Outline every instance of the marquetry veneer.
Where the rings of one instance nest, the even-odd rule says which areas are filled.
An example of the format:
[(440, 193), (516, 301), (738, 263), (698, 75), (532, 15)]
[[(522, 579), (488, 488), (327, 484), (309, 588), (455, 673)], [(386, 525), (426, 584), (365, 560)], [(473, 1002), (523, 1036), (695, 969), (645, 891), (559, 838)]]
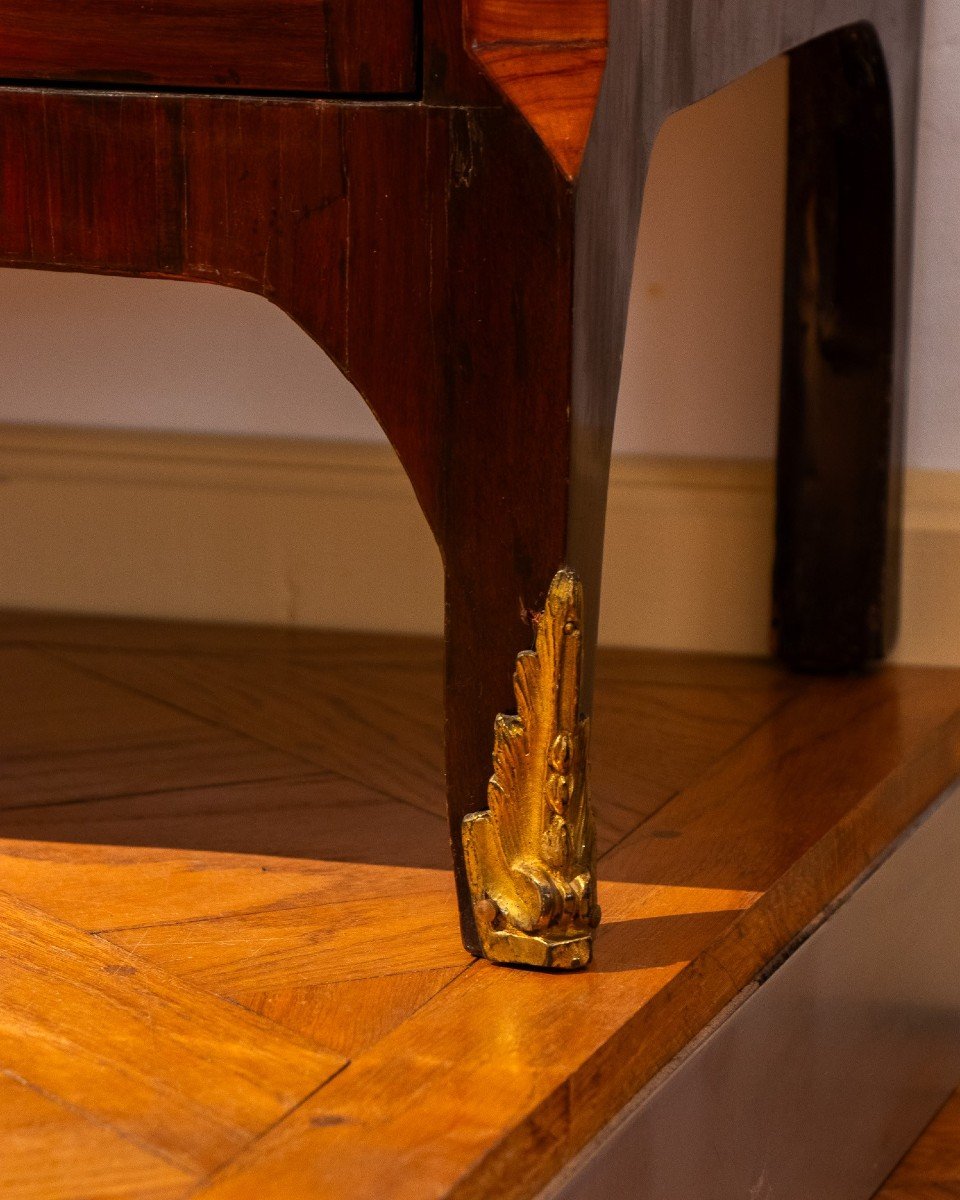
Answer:
[(118, 1200), (365, 1200), (441, 1197), (528, 1198), (730, 1002), (902, 834), (960, 771), (960, 672), (896, 668), (856, 680), (802, 679), (768, 663), (605, 650), (598, 660), (595, 785), (604, 922), (590, 971), (564, 976), (505, 970), (470, 959), (457, 938), (442, 785), (442, 670), (438, 643), (412, 639), (21, 616), (0, 619), (0, 1191), (5, 1200), (111, 1195)]
[[(244, 287), (275, 302), (327, 351), (363, 394), (395, 447), (443, 553), (446, 585), (446, 795), (465, 946), (479, 954), (504, 923), (520, 943), (544, 924), (547, 936), (595, 921), (582, 774), (598, 612), (607, 473), (633, 256), (648, 159), (663, 120), (775, 56), (790, 54), (789, 164), (775, 594), (777, 648), (785, 661), (799, 668), (843, 672), (882, 658), (897, 628), (900, 484), (921, 0), (315, 0), (0, 0), (0, 265), (155, 276)], [(583, 681), (570, 675), (558, 727), (531, 735), (537, 751), (539, 826), (518, 821), (531, 845), (505, 848), (506, 869), (466, 872), (463, 817), (487, 808), (496, 715), (514, 713), (513, 667), (562, 567), (581, 579), (585, 614), (562, 622), (583, 649)]]

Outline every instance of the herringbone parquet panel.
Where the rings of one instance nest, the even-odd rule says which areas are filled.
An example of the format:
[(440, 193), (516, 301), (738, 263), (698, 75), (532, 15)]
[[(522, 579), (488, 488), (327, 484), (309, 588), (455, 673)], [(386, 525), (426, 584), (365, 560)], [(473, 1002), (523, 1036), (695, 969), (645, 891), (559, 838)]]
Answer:
[(899, 670), (856, 681), (798, 681), (765, 664), (611, 651), (601, 663), (593, 752), (604, 916), (594, 969), (573, 978), (505, 970), (470, 961), (459, 944), (443, 805), (439, 650), (431, 641), (9, 615), (0, 621), (0, 1189), (2, 1200), (373, 1199), (434, 1196), (528, 1196), (960, 771), (960, 673)]

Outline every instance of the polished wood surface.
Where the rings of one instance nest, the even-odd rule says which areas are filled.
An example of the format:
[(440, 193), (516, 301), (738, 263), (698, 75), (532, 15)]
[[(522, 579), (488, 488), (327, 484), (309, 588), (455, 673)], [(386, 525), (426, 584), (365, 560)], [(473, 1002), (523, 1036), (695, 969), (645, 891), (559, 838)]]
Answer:
[[(899, 452), (902, 436), (902, 380), (895, 383), (896, 360), (895, 323), (897, 216), (895, 147), (888, 133), (895, 119), (882, 49), (868, 26), (855, 26), (839, 36), (818, 39), (794, 51), (790, 68), (789, 151), (781, 421), (779, 430), (776, 559), (774, 570), (774, 618), (781, 654), (792, 665), (808, 670), (853, 668), (882, 657), (896, 637), (900, 572), (899, 521), (890, 517), (899, 511), (902, 485)], [(832, 615), (826, 626), (819, 616), (827, 611)]]
[(579, 172), (599, 94), (607, 58), (608, 24), (608, 0), (470, 0), (464, 4), (465, 32), (472, 49), (497, 87), (525, 116), (567, 178), (574, 179)]
[[(287, 0), (270, 11), (358, 18), (364, 28), (331, 37), (315, 68), (359, 93), (339, 99), (290, 95), (304, 81), (293, 68), (269, 95), (213, 94), (200, 90), (158, 93), (132, 87), (89, 88), (93, 44), (80, 15), (121, 12), (123, 0), (0, 2), (0, 12), (37, 34), (5, 43), (8, 78), (55, 72), (63, 86), (0, 88), (0, 265), (168, 277), (246, 288), (282, 307), (333, 358), (366, 399), (398, 453), (444, 557), (446, 632), (446, 797), (465, 945), (480, 951), (463, 864), (462, 818), (484, 807), (496, 716), (511, 709), (514, 662), (531, 645), (531, 624), (559, 567), (575, 569), (585, 589), (585, 711), (589, 711), (609, 459), (634, 252), (647, 167), (656, 135), (666, 118), (781, 53), (792, 54), (791, 211), (785, 319), (784, 421), (791, 449), (782, 455), (777, 637), (782, 655), (797, 666), (836, 671), (862, 666), (884, 652), (895, 626), (900, 439), (905, 371), (921, 0), (537, 0), (425, 0), (416, 7), (416, 88), (371, 104), (376, 80), (362, 65), (380, 43), (410, 47), (391, 22), (407, 20), (409, 0), (378, 4)], [(258, 21), (243, 31), (241, 86), (263, 86), (287, 35)], [(241, 0), (151, 0), (149, 14), (192, 14), (191, 32), (242, 10)], [(114, 73), (136, 66), (147, 24), (115, 25)], [(178, 79), (179, 33), (146, 71), (153, 82)], [(435, 804), (425, 781), (418, 804)]]
[(960, 1092), (956, 1092), (913, 1147), (877, 1194), (874, 1200), (958, 1200), (960, 1196)]
[(438, 644), (423, 639), (7, 615), (0, 622), (0, 1194), (13, 1200), (81, 1196), (271, 1198), (529, 1197), (901, 832), (960, 770), (960, 672), (898, 669), (841, 681), (800, 679), (768, 663), (619, 651), (601, 653), (595, 714), (594, 789), (600, 828), (602, 925), (593, 968), (569, 978), (477, 964), (460, 946), (442, 800), (442, 671)]
[(0, 79), (141, 88), (176, 88), (245, 91), (328, 93), (412, 93), (416, 85), (415, 43), (417, 35), (413, 0), (391, 0), (387, 5), (371, 0), (273, 0), (266, 6), (258, 0), (138, 0), (0, 0)]

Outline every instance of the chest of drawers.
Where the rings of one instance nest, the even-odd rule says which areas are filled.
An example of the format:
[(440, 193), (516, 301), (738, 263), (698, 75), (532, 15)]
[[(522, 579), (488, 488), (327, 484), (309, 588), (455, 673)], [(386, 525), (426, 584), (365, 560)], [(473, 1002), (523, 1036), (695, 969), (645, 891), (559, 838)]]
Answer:
[(413, 95), (417, 87), (419, 30), (414, 0), (210, 0), (41, 0), (28, 4), (8, 0), (0, 5), (0, 77), (33, 81), (139, 88), (166, 88), (268, 93)]
[(0, 0), (0, 265), (202, 280), (258, 292), (281, 307), (328, 352), (361, 391), (390, 437), (443, 552), (447, 585), (446, 726), (449, 809), (465, 942), (476, 954), (544, 966), (584, 966), (597, 916), (586, 778), (586, 722), (599, 599), (606, 483), (632, 260), (649, 152), (663, 119), (777, 54), (791, 53), (791, 105), (775, 626), (780, 655), (801, 669), (850, 670), (882, 656), (895, 631), (899, 486), (920, 7), (917, 0), (610, 0), (386, 0)]

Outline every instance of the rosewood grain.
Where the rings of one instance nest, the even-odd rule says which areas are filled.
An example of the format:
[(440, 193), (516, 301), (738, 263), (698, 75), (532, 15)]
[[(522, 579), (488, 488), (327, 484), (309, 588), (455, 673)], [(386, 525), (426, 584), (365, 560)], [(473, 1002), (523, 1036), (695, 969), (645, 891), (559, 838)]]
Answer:
[(95, 0), (1, 0), (0, 5), (0, 78), (125, 87), (321, 93), (414, 93), (417, 84), (415, 0), (269, 0)]
[(522, 111), (568, 178), (573, 179), (579, 171), (599, 93), (607, 57), (608, 11), (606, 0), (578, 0), (574, 3), (550, 0), (464, 0), (465, 32), (469, 45), (504, 96)]
[[(484, 805), (496, 714), (511, 710), (514, 658), (531, 644), (530, 614), (541, 609), (549, 582), (564, 563), (578, 571), (585, 587), (586, 708), (599, 603), (606, 484), (634, 247), (650, 150), (664, 119), (780, 53), (792, 52), (791, 204), (785, 367), (778, 589), (781, 651), (797, 665), (842, 671), (877, 656), (895, 625), (898, 465), (906, 337), (921, 0), (650, 0), (574, 0), (562, 6), (513, 0), (472, 0), (466, 18), (458, 0), (424, 0), (417, 52), (422, 92), (374, 104), (319, 99), (10, 88), (0, 91), (0, 264), (112, 272), (221, 283), (257, 292), (282, 307), (326, 350), (362, 392), (396, 449), (443, 552), (446, 583), (446, 789), (466, 945), (479, 949), (462, 871), (461, 820)], [(844, 147), (851, 164), (829, 167), (823, 141)], [(796, 216), (809, 192), (817, 241)], [(864, 572), (838, 611), (837, 595), (861, 566)], [(65, 9), (8, 4), (23, 22), (30, 13)], [(386, 23), (405, 8), (392, 2), (377, 7)], [(817, 106), (821, 72), (831, 100)]]

